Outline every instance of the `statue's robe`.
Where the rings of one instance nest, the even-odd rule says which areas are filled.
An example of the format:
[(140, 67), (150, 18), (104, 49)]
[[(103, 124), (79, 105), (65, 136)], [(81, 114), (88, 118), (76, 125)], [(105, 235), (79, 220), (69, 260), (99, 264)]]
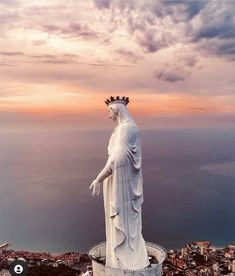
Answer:
[(146, 247), (142, 234), (141, 207), (143, 201), (143, 182), (141, 164), (141, 145), (139, 129), (133, 120), (120, 122), (113, 132), (109, 142), (108, 151), (109, 157), (103, 173), (107, 177), (104, 181), (103, 190), (105, 214), (106, 232), (106, 266), (116, 268), (135, 270), (142, 269), (148, 266), (149, 262)]

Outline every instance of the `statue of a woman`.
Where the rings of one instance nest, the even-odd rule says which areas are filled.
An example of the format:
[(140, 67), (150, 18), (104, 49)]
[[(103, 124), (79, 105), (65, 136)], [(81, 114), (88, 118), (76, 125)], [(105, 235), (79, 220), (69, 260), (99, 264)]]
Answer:
[(124, 97), (115, 99), (112, 97), (105, 102), (108, 106), (110, 118), (118, 123), (112, 134), (109, 142), (108, 151), (108, 159), (104, 168), (90, 186), (93, 196), (100, 193), (100, 186), (103, 182), (103, 191), (105, 215), (106, 233), (106, 266), (113, 268), (133, 270), (143, 269), (149, 265), (146, 247), (142, 234), (141, 207), (143, 200), (143, 182), (141, 164), (141, 143), (139, 129), (127, 109), (129, 99)]

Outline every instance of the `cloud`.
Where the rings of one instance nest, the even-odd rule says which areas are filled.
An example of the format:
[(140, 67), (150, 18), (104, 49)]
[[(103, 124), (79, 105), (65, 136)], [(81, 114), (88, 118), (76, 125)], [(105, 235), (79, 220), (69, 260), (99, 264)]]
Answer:
[[(206, 38), (208, 39), (217, 38), (223, 39), (230, 38), (235, 38), (235, 25), (230, 24), (229, 19), (228, 21), (222, 24), (218, 25), (213, 25), (204, 27), (199, 30), (196, 34), (194, 38), (195, 42), (196, 41)], [(228, 19), (223, 19), (226, 20)]]
[(182, 75), (176, 72), (164, 70), (160, 70), (162, 71), (155, 71), (154, 75), (157, 79), (167, 82), (173, 83), (177, 82), (181, 82), (185, 80), (185, 76)]
[(182, 61), (184, 62), (185, 66), (192, 68), (193, 67), (197, 65), (198, 61), (198, 60), (195, 55), (186, 55), (188, 56), (184, 56)]
[(200, 14), (201, 10), (205, 7), (208, 2), (207, 0), (193, 0), (189, 1), (181, 0), (168, 0), (166, 1), (162, 0), (160, 1), (161, 5), (161, 9), (164, 10), (164, 15), (171, 15), (173, 18), (175, 22), (183, 20), (187, 21), (193, 18), (197, 15)]
[[(19, 1), (19, 5), (7, 5), (7, 0), (3, 0), (5, 4), (1, 5), (0, 18), (4, 23), (0, 35), (4, 30), (5, 36), (0, 41), (1, 73), (2, 79), (11, 82), (18, 78), (28, 82), (38, 83), (42, 81), (80, 84), (84, 87), (93, 87), (111, 91), (115, 89), (131, 91), (157, 93), (173, 93), (177, 91), (194, 94), (230, 93), (233, 88), (228, 82), (232, 77), (234, 66), (232, 62), (235, 56), (234, 17), (234, 1), (180, 0), (96, 0), (84, 1), (68, 0), (65, 5), (62, 0), (40, 2), (27, 0)], [(222, 70), (228, 72), (220, 78), (218, 72)], [(226, 85), (222, 88), (218, 87), (221, 81)]]
[(109, 9), (111, 4), (111, 0), (94, 0), (94, 2), (97, 8), (100, 9)]
[[(223, 56), (228, 57), (234, 56), (235, 34), (235, 1), (219, 1), (195, 0), (191, 1), (177, 0), (169, 0), (167, 1), (153, 1), (158, 9), (153, 9), (157, 17), (159, 19), (153, 19), (155, 32), (152, 29), (152, 37), (150, 41), (146, 40), (146, 44), (141, 44), (145, 49), (146, 45), (155, 45), (155, 47), (151, 47), (149, 52), (157, 51), (180, 42), (186, 43), (190, 43), (199, 49), (203, 49), (210, 55), (214, 55), (219, 57)], [(175, 32), (169, 32), (171, 35), (170, 39), (166, 33), (172, 27)], [(161, 31), (160, 27), (166, 31), (162, 31), (162, 35), (157, 37), (158, 31)], [(143, 31), (143, 38), (146, 34), (146, 28)], [(189, 61), (188, 65), (195, 63)], [(171, 26), (172, 21), (175, 25)], [(158, 30), (155, 26), (159, 26)], [(168, 23), (166, 20), (168, 17)], [(158, 42), (158, 48), (156, 45)]]
[(36, 40), (32, 41), (32, 44), (38, 46), (45, 44), (46, 44), (47, 41), (45, 40)]
[(0, 57), (2, 57), (2, 62), (1, 60), (0, 65), (1, 67), (5, 66), (9, 67), (10, 66), (15, 66), (17, 61), (18, 61), (19, 57), (25, 56), (23, 52), (15, 51), (17, 52), (13, 51), (0, 51)]
[(212, 55), (213, 55), (217, 57), (223, 57), (230, 61), (234, 61), (235, 59), (235, 39), (228, 39), (224, 40), (218, 39), (214, 38), (216, 39), (212, 39), (204, 41), (198, 45), (198, 50), (205, 54), (211, 53), (209, 54)]
[(207, 2), (206, 0), (199, 0), (189, 1), (180, 0), (176, 1), (171, 1), (177, 3), (178, 2), (184, 5), (186, 9), (185, 11), (186, 11), (188, 15), (188, 19), (191, 19), (200, 13), (202, 9), (206, 6)]
[(52, 64), (69, 64), (74, 63), (70, 60), (66, 59), (46, 59), (42, 61), (43, 63)]
[(13, 27), (13, 25), (14, 23), (20, 21), (18, 20), (22, 18), (21, 17), (18, 12), (19, 11), (12, 11), (8, 9), (7, 10), (3, 9), (1, 9), (0, 12), (0, 23), (2, 26), (5, 25), (9, 24), (11, 25), (7, 27)]
[(81, 37), (84, 39), (95, 39), (98, 37), (98, 33), (97, 33), (89, 28), (87, 25), (82, 25), (81, 23), (77, 22), (71, 22), (67, 27), (63, 27), (58, 25), (48, 24), (50, 25), (44, 25), (43, 27), (44, 31), (45, 31), (51, 34), (51, 33), (55, 33), (66, 37)]
[(199, 21), (197, 25), (193, 31), (193, 41), (197, 41), (203, 39), (209, 39), (218, 38), (222, 39), (235, 38), (235, 1), (211, 1), (201, 13), (200, 12)]
[[(138, 1), (110, 0), (94, 0), (95, 5), (100, 9), (104, 8), (110, 10), (111, 22), (114, 26), (114, 30), (125, 27), (131, 37), (141, 48), (146, 53), (154, 53), (172, 46), (178, 43), (191, 44), (198, 48), (203, 47), (209, 55), (223, 56), (234, 55), (233, 47), (232, 45), (235, 41), (230, 40), (235, 38), (235, 1), (230, 1), (188, 0), (152, 0), (146, 1), (142, 0)], [(212, 51), (202, 44), (211, 44), (215, 44)], [(193, 67), (193, 62), (190, 63)]]
[(9, 66), (9, 61), (11, 62), (15, 62), (17, 61), (16, 57), (24, 57), (23, 63), (32, 63), (36, 62), (37, 63), (56, 64), (68, 64), (75, 63), (79, 64), (78, 59), (78, 55), (70, 54), (62, 54), (58, 55), (48, 54), (26, 54), (22, 52), (8, 52), (2, 51), (4, 52), (0, 52), (0, 56), (4, 56), (8, 58), (8, 63), (3, 63), (0, 65)]
[(37, 54), (35, 55), (30, 55), (28, 56), (34, 59), (32, 60), (36, 60), (36, 63), (41, 62), (39, 63), (54, 64), (75, 64), (75, 63), (79, 64), (78, 59), (79, 58), (78, 55), (70, 54), (53, 55), (51, 54)]
[(142, 35), (137, 38), (139, 39), (137, 39), (140, 46), (143, 47), (144, 51), (150, 53), (151, 53), (155, 52), (163, 47), (163, 45), (162, 41), (158, 40), (156, 37), (155, 33), (149, 30), (147, 33), (147, 31), (142, 34)]
[(14, 0), (1, 0), (0, 3), (0, 5), (3, 5), (12, 7), (13, 6), (14, 7), (19, 5), (19, 2)]
[(228, 56), (234, 56), (235, 59), (235, 39), (232, 40), (230, 40), (220, 44), (215, 50), (215, 51), (217, 55)]
[(191, 33), (192, 41), (196, 46), (200, 50), (207, 54), (212, 55), (219, 57), (223, 57), (231, 61), (235, 60), (235, 1), (211, 1), (206, 7), (200, 14), (197, 21), (197, 24), (194, 25), (190, 31)]
[(175, 23), (180, 23), (185, 21), (187, 16), (182, 15), (185, 9), (184, 5), (172, 4), (176, 2), (160, 1), (127, 1), (118, 0), (120, 1), (112, 1), (110, 6), (111, 14), (111, 21), (116, 29), (125, 27), (132, 39), (147, 53), (154, 53), (160, 50), (168, 47), (178, 42), (182, 37), (185, 25)]
[(144, 52), (149, 53), (154, 53), (160, 50), (168, 47), (174, 44), (179, 40), (173, 32), (173, 22), (168, 26), (161, 20), (148, 13), (144, 14), (144, 13), (138, 17), (130, 15), (127, 21), (127, 29), (130, 33), (138, 45), (142, 48)]
[(154, 71), (153, 76), (157, 79), (166, 82), (173, 83), (186, 81), (193, 72), (202, 68), (202, 66), (197, 55), (197, 53), (192, 51), (192, 49), (184, 49), (180, 51), (173, 52), (171, 56), (169, 54), (169, 58), (167, 62), (160, 63), (157, 65), (157, 69)]
[(0, 55), (5, 56), (20, 56), (25, 55), (21, 52), (8, 52), (2, 51), (1, 53), (0, 51)]
[(30, 57), (37, 59), (55, 59), (59, 58), (55, 55), (49, 54), (38, 54), (34, 55), (30, 55)]
[(10, 66), (13, 66), (13, 64), (8, 63), (4, 62), (0, 62), (0, 67), (8, 66), (6, 67)]
[[(63, 54), (59, 55), (45, 54), (39, 54), (35, 55), (28, 55), (28, 57), (31, 57), (36, 63), (55, 64), (71, 64), (84, 65), (98, 67), (127, 67), (130, 65), (126, 64), (116, 63), (112, 63), (108, 61), (97, 60), (94, 62), (86, 62), (81, 60), (80, 56), (73, 54)], [(32, 63), (32, 62), (33, 61), (29, 62)]]
[(139, 60), (142, 59), (142, 56), (141, 56), (134, 52), (124, 48), (120, 48), (115, 51), (117, 53), (125, 59), (131, 62), (135, 63)]

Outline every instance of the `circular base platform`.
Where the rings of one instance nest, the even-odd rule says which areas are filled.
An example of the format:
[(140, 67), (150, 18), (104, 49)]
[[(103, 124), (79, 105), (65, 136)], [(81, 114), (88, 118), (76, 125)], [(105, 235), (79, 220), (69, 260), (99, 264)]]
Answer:
[(122, 275), (131, 276), (160, 276), (162, 273), (162, 264), (166, 257), (166, 250), (162, 247), (159, 245), (153, 243), (147, 242), (146, 241), (146, 246), (148, 254), (152, 259), (157, 261), (155, 261), (151, 262), (151, 265), (142, 270), (133, 270), (135, 271), (127, 270), (115, 269), (108, 267), (104, 265), (105, 261), (106, 253), (106, 246), (105, 242), (103, 242), (93, 247), (88, 253), (92, 261), (93, 276), (124, 276)]

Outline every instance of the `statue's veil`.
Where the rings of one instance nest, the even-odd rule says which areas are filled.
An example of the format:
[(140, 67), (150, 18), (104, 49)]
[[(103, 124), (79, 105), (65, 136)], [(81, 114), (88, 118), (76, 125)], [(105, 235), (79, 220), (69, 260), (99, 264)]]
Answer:
[(115, 103), (111, 105), (111, 107), (114, 111), (119, 117), (121, 122), (122, 121), (134, 121), (126, 106), (127, 105), (125, 105), (121, 103)]

